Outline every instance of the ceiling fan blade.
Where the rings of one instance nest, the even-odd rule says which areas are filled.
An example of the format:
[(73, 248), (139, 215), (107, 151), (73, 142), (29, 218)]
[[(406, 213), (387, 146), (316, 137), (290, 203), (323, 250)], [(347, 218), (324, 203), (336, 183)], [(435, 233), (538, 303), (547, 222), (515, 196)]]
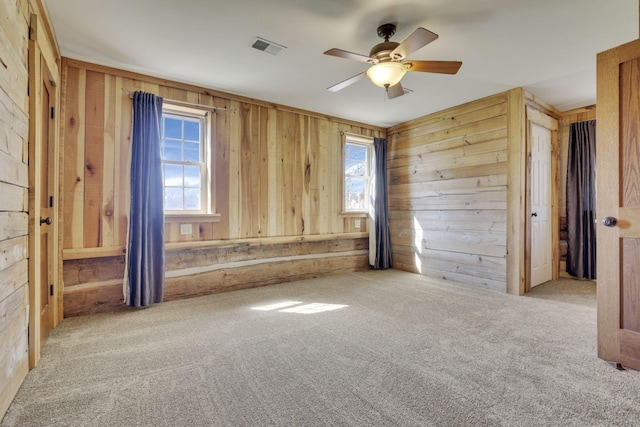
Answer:
[(393, 50), (391, 54), (391, 58), (398, 59), (403, 59), (412, 53), (425, 46), (429, 43), (437, 39), (438, 35), (421, 27), (419, 27), (408, 37)]
[(400, 82), (398, 82), (398, 83), (394, 85), (387, 88), (387, 95), (389, 99), (393, 99), (398, 97), (404, 95), (404, 89), (402, 86)]
[(358, 54), (335, 48), (323, 52), (326, 55), (335, 56), (337, 57), (354, 60), (362, 62), (371, 63), (377, 62), (374, 59), (364, 55)]
[(463, 63), (459, 61), (404, 61), (403, 63), (408, 69), (410, 71), (426, 72), (448, 74), (456, 74)]
[(341, 82), (327, 88), (327, 90), (331, 91), (332, 92), (336, 92), (350, 85), (355, 83), (361, 79), (366, 76), (366, 71), (365, 71), (349, 78)]

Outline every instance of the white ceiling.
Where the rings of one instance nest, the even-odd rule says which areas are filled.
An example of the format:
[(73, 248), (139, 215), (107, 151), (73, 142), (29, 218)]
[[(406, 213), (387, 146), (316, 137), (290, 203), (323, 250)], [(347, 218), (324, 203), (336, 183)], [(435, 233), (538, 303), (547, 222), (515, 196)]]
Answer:
[[(638, 0), (280, 0), (45, 0), (63, 56), (205, 87), (247, 97), (386, 127), (469, 101), (516, 87), (522, 87), (562, 111), (595, 103), (595, 71), (596, 53), (638, 38)], [(386, 99), (384, 90), (364, 79), (336, 93), (328, 92), (326, 88), (367, 69), (367, 64), (324, 55), (324, 51), (334, 47), (367, 55), (372, 46), (382, 41), (376, 34), (377, 26), (387, 22), (396, 22), (398, 29), (392, 41), (401, 42), (420, 25), (441, 37), (408, 57), (419, 60), (461, 60), (464, 64), (455, 76), (413, 72), (406, 74), (401, 83), (414, 92), (392, 100)], [(286, 50), (275, 56), (248, 47), (256, 36), (286, 46)]]

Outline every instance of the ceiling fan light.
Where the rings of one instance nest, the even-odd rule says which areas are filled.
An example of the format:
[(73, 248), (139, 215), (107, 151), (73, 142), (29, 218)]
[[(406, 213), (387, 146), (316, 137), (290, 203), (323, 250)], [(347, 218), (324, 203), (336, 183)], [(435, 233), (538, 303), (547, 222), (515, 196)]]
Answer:
[(366, 74), (375, 85), (382, 87), (388, 87), (393, 86), (399, 82), (407, 71), (407, 68), (402, 63), (390, 61), (392, 62), (382, 62), (374, 65), (367, 70)]

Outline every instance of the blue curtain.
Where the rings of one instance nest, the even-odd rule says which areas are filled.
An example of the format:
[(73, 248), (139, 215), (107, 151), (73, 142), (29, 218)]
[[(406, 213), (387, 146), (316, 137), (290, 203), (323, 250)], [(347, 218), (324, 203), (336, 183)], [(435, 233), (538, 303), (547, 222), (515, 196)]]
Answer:
[(369, 258), (370, 264), (374, 269), (386, 269), (392, 267), (392, 256), (390, 236), (388, 216), (388, 206), (387, 167), (386, 163), (387, 157), (387, 140), (384, 138), (374, 138), (374, 164), (372, 200), (370, 212), (370, 254)]
[(133, 123), (130, 180), (131, 196), (124, 285), (125, 301), (128, 306), (140, 307), (163, 301), (164, 290), (164, 223), (162, 170), (160, 148), (160, 131), (163, 99), (152, 94), (135, 92), (133, 96)]

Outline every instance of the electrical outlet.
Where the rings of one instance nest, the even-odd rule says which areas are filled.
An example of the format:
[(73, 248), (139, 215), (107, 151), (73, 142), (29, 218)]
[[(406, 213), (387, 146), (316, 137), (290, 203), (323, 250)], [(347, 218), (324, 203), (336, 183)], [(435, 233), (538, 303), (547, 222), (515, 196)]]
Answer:
[(361, 226), (361, 221), (360, 219), (356, 219), (354, 222), (354, 228), (359, 229)]
[(192, 224), (180, 224), (180, 234), (183, 235), (191, 235), (192, 233)]

